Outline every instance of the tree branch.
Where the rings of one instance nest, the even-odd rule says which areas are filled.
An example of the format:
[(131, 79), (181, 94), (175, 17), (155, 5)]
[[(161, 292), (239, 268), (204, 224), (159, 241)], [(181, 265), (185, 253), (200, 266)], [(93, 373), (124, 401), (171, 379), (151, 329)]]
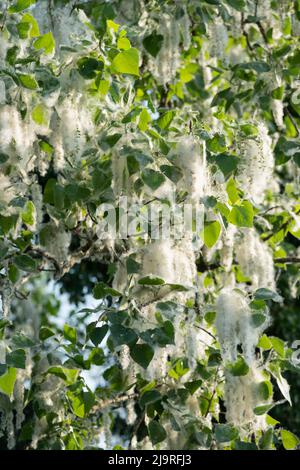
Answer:
[(99, 401), (92, 409), (91, 412), (96, 413), (108, 407), (108, 406), (112, 406), (121, 404), (129, 400), (131, 400), (137, 397), (138, 396), (137, 392), (132, 394), (126, 395), (121, 395), (117, 397), (111, 399), (103, 400)]
[(275, 258), (275, 263), (288, 263), (286, 264), (300, 263), (300, 258), (296, 257), (285, 257), (281, 258)]

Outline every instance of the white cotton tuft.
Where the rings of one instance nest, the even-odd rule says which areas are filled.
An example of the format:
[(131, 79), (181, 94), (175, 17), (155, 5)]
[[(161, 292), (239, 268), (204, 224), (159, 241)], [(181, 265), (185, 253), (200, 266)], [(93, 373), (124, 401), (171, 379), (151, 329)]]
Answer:
[(8, 208), (6, 206), (10, 203), (15, 196), (15, 192), (13, 184), (8, 177), (0, 173), (0, 213), (1, 211), (1, 205), (7, 212)]
[(241, 236), (237, 241), (235, 250), (238, 262), (244, 275), (251, 278), (253, 289), (262, 288), (267, 288), (275, 291), (276, 289), (274, 264), (272, 252), (269, 248), (267, 244), (262, 241), (254, 229), (247, 229), (242, 232)]
[(255, 203), (261, 203), (264, 197), (264, 193), (269, 186), (273, 176), (274, 166), (274, 158), (272, 148), (272, 141), (264, 124), (260, 123), (258, 126), (258, 134), (256, 138), (252, 139), (244, 139), (241, 141), (240, 150), (241, 157), (238, 167), (237, 179), (246, 196), (253, 199)]
[(228, 34), (227, 29), (223, 22), (217, 18), (214, 22), (210, 24), (209, 28), (210, 50), (210, 55), (217, 58), (221, 60), (226, 60), (226, 49), (228, 41)]
[(144, 372), (142, 370), (143, 377), (150, 382), (156, 380), (154, 381), (159, 381), (164, 380), (167, 374), (168, 368), (168, 356), (174, 351), (171, 351), (175, 349), (169, 346), (165, 346), (162, 348), (157, 346), (154, 350), (154, 355), (152, 360), (147, 368)]
[(51, 30), (53, 34), (56, 42), (57, 50), (59, 46), (75, 47), (84, 40), (87, 41), (92, 42), (94, 37), (92, 30), (86, 27), (85, 23), (89, 22), (88, 18), (82, 10), (74, 8), (75, 1), (70, 1), (66, 6), (52, 8), (49, 2), (37, 2), (32, 10), (32, 14), (38, 22), (41, 34), (45, 34)]
[(228, 201), (228, 194), (226, 190), (226, 183), (224, 175), (220, 169), (217, 169), (217, 171), (212, 172), (212, 167), (208, 166), (207, 170), (206, 195), (215, 197), (219, 201), (226, 204)]
[(277, 126), (280, 130), (284, 128), (284, 120), (283, 122), (284, 114), (284, 108), (283, 103), (281, 100), (277, 99), (271, 99), (271, 109), (276, 126)]
[(184, 344), (185, 352), (190, 370), (194, 370), (197, 364), (197, 361), (203, 360), (205, 357), (205, 352), (206, 348), (210, 346), (213, 342), (213, 338), (208, 332), (201, 329), (199, 324), (197, 321), (195, 312), (193, 309), (189, 309), (188, 315), (185, 321), (185, 329)]
[(222, 235), (222, 247), (220, 251), (220, 263), (223, 268), (228, 272), (231, 269), (233, 261), (233, 256), (235, 240), (237, 229), (235, 225), (229, 224), (228, 226)]
[(257, 416), (254, 412), (255, 407), (266, 404), (272, 400), (266, 400), (262, 394), (263, 384), (266, 380), (266, 378), (262, 370), (254, 365), (245, 376), (233, 376), (230, 372), (226, 371), (225, 376), (225, 383), (224, 394), (226, 410), (226, 420), (235, 426), (244, 427), (244, 435), (253, 431), (264, 430), (267, 426), (266, 424), (265, 415)]
[(6, 354), (7, 348), (6, 343), (2, 338), (0, 341), (0, 364), (5, 364), (6, 362)]
[(251, 365), (255, 358), (255, 348), (258, 342), (262, 327), (253, 327), (251, 319), (251, 310), (246, 299), (240, 291), (224, 288), (221, 292), (217, 300), (216, 309), (217, 311), (216, 326), (218, 336), (224, 361), (232, 363), (236, 361), (238, 356), (238, 347), (240, 347), (246, 362)]
[(206, 185), (206, 155), (204, 143), (200, 142), (197, 138), (191, 135), (182, 137), (178, 140), (175, 151), (175, 164), (182, 170), (183, 176), (182, 180), (179, 181), (179, 188), (187, 192), (191, 201), (199, 202), (200, 198), (204, 196)]
[(53, 256), (59, 263), (64, 263), (68, 260), (69, 248), (71, 240), (71, 232), (65, 230), (64, 226), (57, 226), (53, 223), (47, 224), (47, 231), (44, 243), (47, 252)]
[(18, 164), (20, 168), (25, 169), (32, 152), (32, 148), (35, 137), (35, 130), (33, 125), (25, 120), (21, 121), (21, 117), (16, 107), (8, 105), (0, 106), (0, 151), (9, 155), (14, 148), (19, 159)]
[(292, 17), (292, 30), (293, 36), (300, 36), (300, 22), (298, 18), (294, 15)]
[(179, 19), (179, 23), (181, 31), (183, 41), (183, 48), (184, 50), (188, 50), (191, 44), (191, 34), (190, 30), (191, 26), (191, 22), (188, 14), (186, 6), (183, 6), (183, 10), (184, 12), (183, 16)]
[(192, 242), (185, 240), (180, 240), (177, 244), (170, 239), (165, 240), (157, 240), (146, 246), (143, 256), (142, 271), (142, 276), (151, 275), (163, 278), (166, 282), (188, 286), (192, 286), (194, 284), (196, 271), (195, 270), (195, 256), (193, 251)]
[[(58, 127), (54, 133), (53, 140), (55, 151), (58, 155), (59, 160), (63, 163), (65, 157), (79, 161), (88, 141), (94, 133), (94, 126), (91, 112), (90, 112), (80, 94), (76, 96), (75, 95), (66, 97), (56, 108), (59, 118), (60, 118), (57, 123)], [(55, 136), (59, 133), (59, 137)]]
[(164, 85), (173, 81), (176, 75), (176, 72), (180, 65), (180, 55), (179, 48), (180, 38), (178, 25), (174, 17), (164, 12), (161, 16), (158, 32), (164, 38), (161, 49), (155, 59), (149, 58), (149, 67), (154, 76), (159, 83)]

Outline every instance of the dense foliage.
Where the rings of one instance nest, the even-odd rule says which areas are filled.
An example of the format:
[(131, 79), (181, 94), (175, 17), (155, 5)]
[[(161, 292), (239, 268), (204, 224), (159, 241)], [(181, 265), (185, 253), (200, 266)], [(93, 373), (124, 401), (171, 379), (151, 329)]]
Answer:
[[(0, 447), (11, 449), (82, 449), (97, 448), (166, 449), (297, 449), (299, 361), (300, 331), (297, 314), (299, 310), (300, 169), (300, 121), (299, 70), (300, 0), (113, 0), (109, 1), (1, 0), (0, 24)], [(159, 228), (163, 229), (163, 210), (170, 210), (173, 231), (170, 236), (158, 237), (146, 207), (158, 210)], [(177, 211), (188, 205), (194, 208), (191, 226), (181, 234), (176, 224)], [(118, 236), (106, 231), (113, 206), (117, 221)], [(129, 234), (123, 232), (128, 220), (132, 227)], [(66, 295), (74, 308), (69, 313)], [(295, 385), (291, 394), (287, 378)], [(197, 214), (203, 223), (199, 228)]]

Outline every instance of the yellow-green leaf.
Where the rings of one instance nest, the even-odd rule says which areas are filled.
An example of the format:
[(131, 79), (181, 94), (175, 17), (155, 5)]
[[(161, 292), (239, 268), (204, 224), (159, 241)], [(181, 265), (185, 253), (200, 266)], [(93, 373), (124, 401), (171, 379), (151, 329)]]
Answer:
[(38, 88), (38, 84), (34, 77), (30, 75), (24, 74), (18, 74), (18, 78), (20, 82), (23, 87), (29, 89), (34, 90)]
[(125, 37), (120, 37), (117, 42), (117, 47), (120, 49), (127, 50), (131, 48), (131, 45), (129, 39)]
[(51, 54), (53, 51), (55, 47), (55, 41), (51, 31), (41, 36), (37, 39), (35, 41), (33, 45), (35, 49), (39, 50), (40, 49), (44, 49), (45, 54)]
[(31, 115), (34, 121), (39, 125), (48, 125), (48, 114), (47, 110), (43, 105), (39, 104), (33, 108)]
[(148, 128), (149, 122), (151, 122), (151, 117), (146, 109), (143, 109), (140, 115), (138, 126), (141, 131), (146, 131)]
[(296, 448), (299, 443), (299, 439), (296, 435), (289, 431), (282, 429), (281, 431), (281, 435), (283, 447), (287, 450), (292, 450)]
[(9, 397), (11, 397), (13, 393), (17, 374), (17, 372), (15, 368), (9, 367), (5, 373), (1, 376), (0, 377), (0, 391)]
[(30, 14), (29, 13), (25, 13), (22, 18), (21, 21), (21, 23), (25, 23), (29, 24), (30, 28), (29, 35), (31, 38), (36, 37), (38, 37), (40, 34), (39, 27), (37, 22), (35, 18)]
[(115, 56), (112, 62), (111, 69), (113, 73), (129, 74), (132, 75), (139, 76), (139, 54), (137, 48), (130, 48), (119, 53)]
[(204, 229), (202, 233), (202, 238), (205, 244), (208, 248), (210, 248), (215, 245), (219, 237), (221, 230), (221, 226), (219, 222), (217, 221), (213, 221), (211, 222), (206, 222), (205, 225)]
[(254, 213), (253, 208), (250, 202), (249, 201), (245, 201), (240, 205), (235, 205), (232, 209), (227, 220), (231, 223), (239, 227), (252, 227), (253, 225), (253, 221)]

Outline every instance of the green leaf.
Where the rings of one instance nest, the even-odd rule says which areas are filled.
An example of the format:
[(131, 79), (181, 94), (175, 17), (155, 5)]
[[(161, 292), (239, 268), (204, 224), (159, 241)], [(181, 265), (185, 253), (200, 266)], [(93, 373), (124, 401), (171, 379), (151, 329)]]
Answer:
[(100, 142), (99, 142), (101, 147), (103, 150), (107, 150), (108, 148), (112, 148), (119, 141), (123, 134), (117, 133), (109, 135), (108, 135), (102, 138)]
[(30, 28), (30, 36), (31, 38), (39, 36), (40, 34), (38, 23), (34, 17), (30, 14), (29, 13), (25, 13), (22, 18), (21, 21), (21, 23), (25, 23), (29, 24)]
[(283, 300), (283, 298), (277, 293), (266, 288), (259, 288), (261, 289), (257, 289), (254, 294), (254, 298), (257, 300), (273, 300), (274, 302), (281, 303)]
[(226, 178), (233, 172), (236, 170), (239, 160), (239, 158), (233, 155), (231, 155), (226, 153), (222, 153), (220, 154), (215, 156), (214, 160), (219, 168), (222, 172)]
[(249, 201), (245, 201), (240, 205), (235, 205), (232, 209), (228, 217), (228, 221), (234, 225), (238, 226), (239, 227), (252, 227), (253, 225), (253, 218), (254, 216), (253, 207)]
[(164, 38), (161, 34), (156, 34), (155, 32), (145, 37), (142, 42), (144, 47), (147, 51), (150, 54), (154, 57), (156, 57), (160, 50), (162, 46)]
[(81, 76), (86, 79), (92, 79), (96, 77), (97, 76), (97, 72), (102, 71), (104, 67), (104, 63), (94, 58), (88, 57), (82, 57), (78, 62), (78, 69)]
[(12, 394), (13, 394), (15, 382), (17, 377), (17, 372), (15, 368), (8, 368), (6, 372), (1, 376), (0, 377), (0, 392), (4, 393), (6, 395), (11, 398)]
[(37, 269), (37, 265), (35, 260), (29, 256), (25, 254), (21, 254), (23, 255), (17, 255), (13, 260), (14, 264), (20, 269), (27, 272), (33, 272)]
[(249, 371), (249, 367), (243, 358), (243, 357), (240, 356), (236, 361), (235, 363), (229, 364), (228, 363), (227, 368), (232, 375), (235, 376), (243, 376), (247, 375)]
[(9, 13), (18, 13), (28, 8), (37, 1), (35, 0), (18, 0), (15, 4), (8, 9)]
[(226, 190), (231, 204), (235, 204), (240, 198), (239, 193), (234, 180), (232, 177), (228, 182), (226, 186)]
[(278, 370), (276, 374), (274, 374), (276, 378), (277, 385), (285, 399), (287, 400), (290, 406), (292, 406), (292, 403), (290, 395), (290, 387), (287, 381), (281, 374), (279, 370)]
[(163, 302), (158, 302), (156, 305), (157, 310), (166, 318), (170, 320), (173, 320), (178, 314), (182, 312), (182, 307), (176, 303), (172, 301), (167, 301)]
[(285, 87), (281, 86), (273, 90), (271, 94), (272, 98), (280, 100), (282, 100), (284, 95), (284, 88)]
[(0, 164), (2, 164), (6, 163), (9, 159), (10, 158), (9, 155), (1, 152), (0, 155)]
[(265, 414), (268, 413), (269, 410), (273, 408), (274, 404), (263, 404), (265, 405), (260, 405), (255, 407), (254, 410), (255, 415), (260, 416)]
[(159, 391), (155, 390), (149, 390), (151, 391), (146, 391), (141, 397), (139, 401), (140, 406), (143, 408), (150, 404), (155, 403), (163, 398)]
[(155, 420), (153, 420), (149, 423), (148, 428), (148, 430), (151, 441), (153, 445), (155, 445), (165, 440), (167, 436), (167, 434), (165, 430), (159, 422)]
[(162, 328), (157, 328), (149, 329), (140, 333), (140, 338), (147, 343), (151, 345), (159, 345), (161, 348), (169, 344), (174, 344), (174, 329), (173, 324), (169, 321), (165, 321)]
[(176, 184), (183, 176), (181, 169), (173, 165), (161, 165), (160, 168), (161, 172), (174, 183)]
[(90, 391), (86, 391), (88, 392), (82, 392), (78, 394), (73, 394), (75, 393), (69, 392), (67, 394), (71, 402), (74, 414), (80, 418), (84, 418), (89, 412), (93, 406), (95, 402), (95, 398), (94, 394)]
[(19, 36), (21, 39), (25, 39), (29, 36), (28, 35), (30, 28), (30, 24), (28, 23), (19, 22), (21, 23), (17, 24), (17, 28)]
[(40, 140), (39, 142), (39, 146), (41, 149), (41, 150), (50, 155), (53, 153), (54, 149), (52, 145), (48, 142), (45, 140)]
[(269, 415), (267, 415), (266, 418), (266, 423), (270, 426), (277, 426), (275, 425), (280, 424), (280, 422)]
[(32, 110), (31, 115), (34, 121), (39, 125), (48, 125), (48, 115), (47, 108), (40, 104), (37, 104)]
[(260, 339), (258, 344), (258, 348), (259, 347), (265, 350), (268, 350), (272, 348), (272, 344), (269, 338), (264, 334)]
[(104, 325), (100, 327), (95, 327), (89, 334), (89, 338), (93, 343), (96, 346), (98, 346), (102, 341), (106, 335), (108, 331), (108, 325)]
[(266, 320), (266, 316), (260, 313), (256, 313), (258, 314), (253, 314), (251, 317), (251, 324), (256, 328), (264, 324)]
[(159, 128), (164, 130), (168, 129), (175, 116), (175, 111), (167, 111), (161, 116), (159, 118), (156, 122), (159, 127)]
[(24, 334), (22, 333), (16, 333), (12, 338), (12, 342), (16, 347), (23, 348), (29, 348), (34, 346), (35, 344), (35, 342), (30, 338)]
[(7, 365), (12, 367), (17, 368), (25, 369), (26, 355), (24, 350), (22, 349), (18, 349), (6, 355), (6, 361)]
[(137, 48), (130, 48), (119, 53), (115, 56), (113, 60), (111, 65), (111, 69), (112, 73), (130, 74), (131, 75), (139, 76), (139, 54)]
[(215, 427), (215, 435), (217, 442), (221, 443), (225, 442), (229, 442), (237, 438), (238, 436), (238, 432), (236, 428), (229, 424), (217, 424)]
[(133, 360), (145, 369), (147, 368), (151, 361), (154, 355), (154, 351), (152, 347), (147, 344), (135, 344), (134, 346), (130, 348), (130, 354)]
[(32, 90), (34, 90), (38, 88), (38, 84), (36, 80), (33, 76), (26, 74), (18, 74), (17, 76), (20, 82), (23, 87)]
[(55, 48), (55, 40), (52, 33), (53, 32), (49, 32), (45, 34), (36, 39), (33, 44), (34, 48), (38, 50), (43, 49), (44, 49), (45, 54), (51, 54)]
[(245, 0), (226, 0), (226, 3), (238, 11), (242, 11), (241, 12), (245, 9), (246, 5)]
[(35, 219), (35, 207), (32, 201), (27, 201), (27, 202), (23, 211), (22, 212), (21, 217), (22, 215), (22, 221), (26, 224), (30, 226), (34, 225)]
[(165, 283), (165, 281), (161, 278), (153, 276), (147, 276), (141, 279), (137, 282), (141, 285), (157, 286), (164, 285)]
[(139, 272), (141, 267), (141, 264), (137, 262), (131, 257), (129, 256), (126, 261), (127, 274), (134, 274)]
[(93, 295), (95, 299), (100, 299), (104, 298), (109, 295), (113, 297), (120, 297), (122, 294), (114, 289), (109, 287), (104, 283), (102, 282), (98, 282), (93, 289)]
[(146, 168), (142, 173), (142, 178), (145, 184), (151, 188), (154, 191), (160, 187), (164, 182), (165, 180), (165, 176), (161, 173), (152, 169)]
[(148, 128), (149, 123), (153, 120), (152, 119), (150, 115), (146, 109), (144, 108), (141, 112), (139, 120), (138, 126), (141, 131), (146, 131)]
[(219, 222), (217, 221), (212, 221), (210, 222), (206, 222), (204, 228), (204, 230), (202, 234), (202, 237), (206, 246), (209, 248), (213, 247), (219, 238), (219, 236), (221, 232), (221, 226)]
[(291, 432), (287, 430), (282, 429), (281, 432), (281, 436), (283, 447), (287, 450), (292, 450), (296, 448), (299, 444), (299, 439), (296, 435)]
[(203, 382), (202, 380), (193, 380), (195, 381), (186, 382), (184, 383), (184, 387), (188, 390), (191, 395), (193, 395), (201, 386)]
[(271, 428), (270, 428), (265, 432), (263, 432), (263, 434), (261, 438), (259, 440), (259, 448), (262, 450), (267, 450), (272, 448), (274, 433), (273, 429)]
[(125, 344), (129, 345), (137, 342), (138, 337), (134, 330), (130, 329), (132, 328), (127, 328), (121, 325), (121, 324), (116, 323), (111, 325), (110, 330), (113, 340), (113, 342), (115, 346), (119, 346)]
[(55, 332), (48, 327), (41, 327), (40, 330), (39, 335), (39, 339), (42, 341), (44, 341), (51, 337), (55, 335)]
[(270, 381), (266, 380), (258, 384), (258, 394), (262, 401), (263, 400), (267, 400), (272, 397), (273, 389), (272, 384)]
[(262, 73), (270, 71), (270, 66), (267, 62), (259, 61), (249, 61), (251, 62), (246, 62), (238, 64), (233, 67), (233, 71), (235, 69), (252, 70), (256, 71), (258, 73)]
[(117, 41), (117, 46), (118, 48), (123, 50), (127, 50), (131, 48), (131, 44), (128, 38), (124, 37), (119, 37)]
[(59, 366), (52, 366), (54, 367), (50, 367), (47, 371), (48, 374), (51, 374), (61, 378), (62, 379), (69, 385), (73, 384), (77, 379), (79, 372), (77, 369), (69, 369)]
[(225, 152), (226, 148), (226, 140), (224, 135), (216, 133), (212, 138), (207, 141), (207, 147), (210, 152), (217, 153), (221, 153)]
[(67, 324), (65, 324), (63, 329), (64, 337), (65, 339), (69, 341), (73, 344), (76, 344), (77, 340), (77, 333), (75, 328)]

